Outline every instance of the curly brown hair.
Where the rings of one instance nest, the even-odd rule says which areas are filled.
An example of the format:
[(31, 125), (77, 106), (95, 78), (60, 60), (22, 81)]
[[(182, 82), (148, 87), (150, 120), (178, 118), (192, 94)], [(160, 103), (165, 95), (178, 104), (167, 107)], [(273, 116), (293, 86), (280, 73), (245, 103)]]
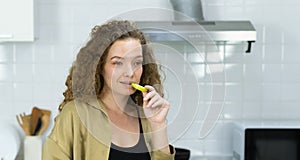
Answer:
[[(100, 94), (103, 88), (104, 83), (104, 79), (102, 75), (104, 67), (109, 50), (113, 43), (117, 40), (122, 40), (127, 38), (131, 38), (138, 39), (142, 46), (142, 51), (144, 62), (143, 67), (143, 71), (140, 82), (141, 85), (154, 85), (158, 93), (163, 97), (163, 89), (161, 81), (161, 77), (159, 73), (159, 67), (155, 60), (153, 52), (147, 41), (145, 36), (137, 27), (135, 23), (130, 21), (124, 20), (114, 20), (106, 23), (100, 26), (98, 25), (93, 28), (90, 34), (90, 38), (86, 45), (80, 49), (75, 61), (70, 69), (69, 74), (65, 83), (67, 87), (66, 91), (63, 94), (65, 98), (59, 106), (59, 111), (61, 111), (65, 104), (75, 99), (85, 100), (87, 98), (93, 96), (100, 98)], [(136, 104), (141, 106), (143, 102), (141, 92), (136, 92), (130, 96)]]

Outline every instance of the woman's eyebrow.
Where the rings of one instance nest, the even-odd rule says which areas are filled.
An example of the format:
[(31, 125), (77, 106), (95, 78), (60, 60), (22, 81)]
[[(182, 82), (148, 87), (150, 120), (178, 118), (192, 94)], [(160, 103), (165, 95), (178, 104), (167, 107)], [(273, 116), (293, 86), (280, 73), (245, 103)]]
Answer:
[(111, 60), (115, 58), (120, 59), (125, 59), (122, 57), (118, 56), (115, 56), (111, 57)]
[(141, 55), (139, 55), (134, 58), (143, 58), (143, 56)]
[[(115, 58), (120, 59), (126, 59), (123, 57), (118, 56), (114, 56), (110, 58), (111, 60)], [(141, 55), (139, 55), (135, 57), (133, 58), (143, 58), (143, 56)]]

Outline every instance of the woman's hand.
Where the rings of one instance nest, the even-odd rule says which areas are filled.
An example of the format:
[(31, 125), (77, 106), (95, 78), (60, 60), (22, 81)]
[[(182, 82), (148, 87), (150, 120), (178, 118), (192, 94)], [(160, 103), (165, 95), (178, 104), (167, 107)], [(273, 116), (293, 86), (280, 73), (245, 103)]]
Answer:
[(143, 92), (143, 106), (146, 118), (147, 118), (152, 126), (163, 126), (167, 125), (165, 123), (166, 118), (169, 108), (169, 102), (167, 101), (159, 95), (156, 91), (154, 87), (147, 85), (144, 87), (149, 90), (147, 91), (149, 92)]
[(147, 91), (149, 92), (143, 92), (143, 98), (144, 96), (143, 103), (144, 112), (146, 117), (149, 121), (153, 132), (152, 133), (152, 149), (155, 150), (160, 150), (165, 153), (170, 154), (170, 150), (168, 140), (167, 132), (166, 128), (167, 124), (166, 123), (166, 119), (169, 108), (169, 102), (167, 101), (159, 95), (156, 91), (154, 87), (147, 85), (144, 87), (149, 90)]

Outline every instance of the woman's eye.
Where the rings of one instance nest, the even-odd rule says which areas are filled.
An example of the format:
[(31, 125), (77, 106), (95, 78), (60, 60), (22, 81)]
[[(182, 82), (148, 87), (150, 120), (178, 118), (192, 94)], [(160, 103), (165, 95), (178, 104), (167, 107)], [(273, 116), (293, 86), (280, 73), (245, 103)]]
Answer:
[(112, 63), (115, 65), (122, 65), (123, 63), (119, 61), (115, 62)]
[(137, 61), (133, 64), (136, 66), (140, 66), (144, 63), (141, 61)]

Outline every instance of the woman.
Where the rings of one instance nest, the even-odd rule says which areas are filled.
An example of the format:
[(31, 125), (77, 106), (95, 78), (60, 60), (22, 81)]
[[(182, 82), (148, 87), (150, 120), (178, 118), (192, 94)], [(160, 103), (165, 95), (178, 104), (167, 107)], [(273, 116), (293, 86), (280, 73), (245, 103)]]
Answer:
[[(43, 151), (43, 159), (69, 159), (80, 160), (84, 159), (91, 160), (95, 159), (104, 160), (146, 160), (150, 159), (155, 160), (165, 160), (174, 159), (175, 151), (173, 147), (168, 144), (168, 140), (165, 121), (169, 108), (169, 104), (163, 97), (163, 90), (157, 65), (152, 52), (143, 34), (132, 22), (115, 20), (102, 25), (94, 27), (91, 33), (90, 39), (84, 47), (80, 50), (74, 63), (70, 70), (66, 83), (67, 89), (64, 93), (65, 98), (59, 107), (60, 114), (55, 119), (55, 124), (53, 130), (46, 140)], [(145, 87), (148, 91), (142, 92), (135, 89), (130, 85), (133, 83), (137, 83)]]

